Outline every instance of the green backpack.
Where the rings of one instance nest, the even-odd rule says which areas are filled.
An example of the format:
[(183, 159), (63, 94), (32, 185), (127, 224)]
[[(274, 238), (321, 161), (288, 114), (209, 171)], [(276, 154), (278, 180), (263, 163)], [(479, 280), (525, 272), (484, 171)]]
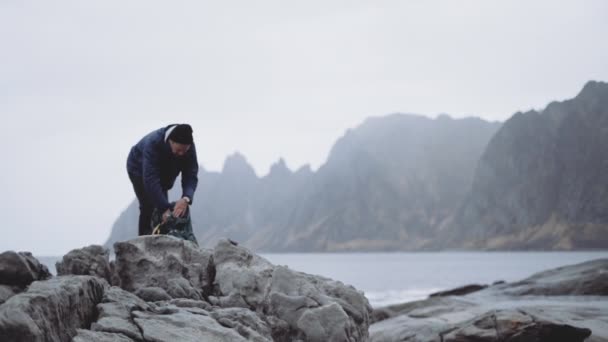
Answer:
[[(181, 217), (174, 217), (172, 213), (163, 224), (162, 222), (162, 211), (155, 208), (152, 215), (152, 219), (153, 235), (161, 235), (159, 234), (174, 236), (182, 239), (191, 241), (198, 245), (196, 238), (193, 231), (189, 208), (187, 208), (185, 214)], [(176, 203), (171, 203), (172, 208)]]

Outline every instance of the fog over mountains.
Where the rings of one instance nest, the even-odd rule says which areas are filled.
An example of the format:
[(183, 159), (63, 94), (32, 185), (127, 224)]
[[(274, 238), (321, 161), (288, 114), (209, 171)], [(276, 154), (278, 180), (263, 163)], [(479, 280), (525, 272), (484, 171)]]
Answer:
[[(228, 237), (258, 251), (349, 251), (467, 249), (576, 249), (608, 247), (608, 137), (608, 84), (590, 81), (573, 100), (552, 103), (542, 112), (517, 113), (503, 124), (475, 118), (453, 119), (446, 115), (433, 119), (415, 115), (399, 114), (370, 118), (337, 140), (326, 162), (315, 172), (306, 166), (294, 171), (288, 169), (282, 159), (276, 162), (266, 176), (258, 177), (243, 155), (236, 153), (228, 157), (221, 172), (200, 171), (198, 188), (192, 208), (193, 225), (199, 242), (206, 246), (214, 245), (219, 238)], [(135, 201), (117, 218), (107, 245), (136, 235), (138, 209)]]

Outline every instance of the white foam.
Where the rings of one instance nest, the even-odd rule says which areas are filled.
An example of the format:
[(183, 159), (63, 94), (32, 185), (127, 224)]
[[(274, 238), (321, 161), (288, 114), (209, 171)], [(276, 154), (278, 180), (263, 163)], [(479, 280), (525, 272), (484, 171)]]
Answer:
[(365, 291), (365, 295), (372, 307), (377, 308), (395, 304), (399, 304), (414, 301), (425, 299), (432, 293), (440, 291), (442, 290), (439, 288), (410, 288), (406, 289), (395, 289), (379, 291)]

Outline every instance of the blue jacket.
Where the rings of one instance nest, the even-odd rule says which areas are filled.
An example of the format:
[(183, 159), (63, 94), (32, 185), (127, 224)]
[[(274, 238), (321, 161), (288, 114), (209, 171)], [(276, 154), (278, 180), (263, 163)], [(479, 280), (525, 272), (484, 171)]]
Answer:
[(182, 193), (193, 201), (193, 196), (198, 183), (198, 165), (195, 146), (193, 143), (184, 157), (178, 157), (173, 155), (168, 141), (165, 141), (165, 134), (168, 129), (175, 125), (170, 125), (152, 132), (143, 137), (137, 144), (132, 147), (127, 160), (127, 170), (130, 175), (143, 178), (145, 192), (156, 208), (163, 210), (170, 208), (170, 204), (165, 196), (166, 191), (172, 188), (175, 181), (181, 171), (182, 177)]

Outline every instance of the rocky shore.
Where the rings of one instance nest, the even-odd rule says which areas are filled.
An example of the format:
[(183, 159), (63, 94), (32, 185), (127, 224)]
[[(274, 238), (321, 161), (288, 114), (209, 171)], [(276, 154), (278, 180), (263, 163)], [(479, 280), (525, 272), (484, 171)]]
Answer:
[(80, 342), (131, 341), (136, 342), (169, 341), (418, 341), (448, 342), (484, 341), (548, 341), (553, 342), (608, 341), (608, 259), (597, 260), (538, 273), (519, 282), (487, 285), (470, 285), (434, 294), (427, 299), (373, 310), (362, 292), (338, 281), (297, 271), (277, 265), (228, 240), (222, 240), (212, 249), (200, 248), (190, 242), (167, 236), (148, 236), (114, 244), (116, 259), (110, 262), (108, 250), (100, 246), (91, 246), (71, 251), (56, 265), (58, 275), (54, 276), (29, 253), (8, 251), (0, 254), (0, 341), (73, 341)]
[(283, 266), (277, 266), (230, 241), (222, 240), (212, 249), (201, 249), (190, 242), (167, 236), (146, 236), (115, 244), (116, 259), (110, 263), (108, 250), (98, 246), (91, 246), (69, 252), (57, 265), (58, 276), (54, 277), (29, 253), (4, 252), (0, 256), (0, 338), (1, 342), (46, 341), (67, 341), (84, 342), (127, 341), (149, 342), (156, 341), (367, 341), (371, 308), (363, 293), (338, 281), (302, 273)]
[(452, 342), (521, 341), (573, 342), (580, 341), (595, 342), (608, 341), (608, 259), (602, 259), (542, 272), (521, 281), (513, 283), (502, 282), (491, 285), (472, 285), (436, 294), (424, 300), (386, 307), (374, 310), (370, 330), (370, 341)]

